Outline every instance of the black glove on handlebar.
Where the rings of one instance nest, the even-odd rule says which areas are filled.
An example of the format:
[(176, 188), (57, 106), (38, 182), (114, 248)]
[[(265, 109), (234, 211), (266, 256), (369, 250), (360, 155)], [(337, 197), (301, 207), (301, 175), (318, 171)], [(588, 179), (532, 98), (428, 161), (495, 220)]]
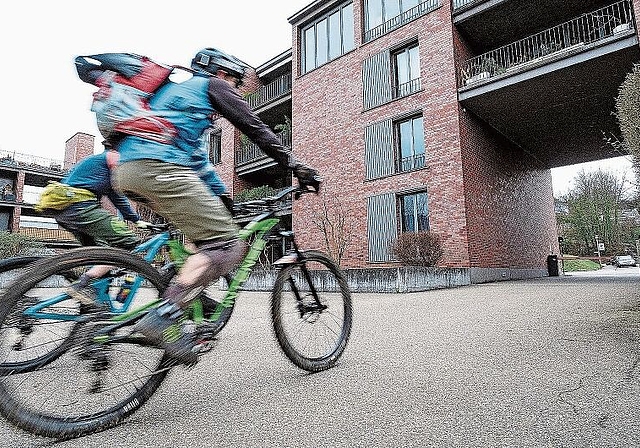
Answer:
[(293, 168), (293, 175), (297, 178), (299, 183), (301, 187), (308, 187), (313, 189), (316, 193), (319, 192), (320, 184), (322, 180), (319, 174), (316, 170), (301, 163), (297, 163)]

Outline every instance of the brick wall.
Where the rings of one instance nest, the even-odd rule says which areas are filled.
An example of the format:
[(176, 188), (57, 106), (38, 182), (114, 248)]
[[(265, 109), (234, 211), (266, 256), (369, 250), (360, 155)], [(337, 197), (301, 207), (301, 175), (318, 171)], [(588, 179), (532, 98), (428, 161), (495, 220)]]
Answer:
[[(430, 221), (432, 230), (443, 236), (446, 253), (446, 264), (450, 266), (468, 266), (467, 237), (457, 114), (457, 101), (453, 55), (451, 50), (452, 30), (449, 5), (446, 1), (442, 7), (387, 35), (361, 46), (356, 41), (356, 50), (326, 65), (295, 79), (293, 91), (293, 133), (295, 155), (319, 168), (325, 180), (324, 195), (337, 195), (348, 208), (352, 232), (352, 242), (345, 255), (343, 266), (351, 267), (372, 266), (368, 261), (366, 197), (389, 192), (399, 193), (407, 190), (426, 187), (429, 195)], [(413, 111), (422, 111), (424, 119), (427, 168), (414, 172), (400, 174), (365, 182), (364, 167), (364, 130), (367, 125)], [(420, 50), (422, 91), (367, 111), (363, 110), (362, 87), (362, 61), (380, 52), (417, 38)], [(310, 212), (319, 206), (319, 200), (304, 199), (294, 206), (294, 228), (303, 246), (323, 248), (321, 236), (311, 223)], [(354, 2), (354, 13), (358, 25), (362, 14), (360, 2)], [(299, 55), (294, 50), (294, 67), (298, 66), (297, 59)], [(294, 31), (294, 49), (297, 49), (297, 36)], [(356, 29), (357, 41), (362, 34), (360, 29)]]
[(80, 160), (94, 153), (94, 149), (95, 137), (92, 135), (79, 132), (77, 133), (65, 142), (65, 150), (64, 165), (63, 167), (66, 171)]
[(469, 240), (470, 267), (546, 268), (546, 255), (559, 253), (554, 208), (551, 172), (535, 159), (497, 134), (470, 113), (461, 109), (461, 143), (463, 158), (464, 188)]

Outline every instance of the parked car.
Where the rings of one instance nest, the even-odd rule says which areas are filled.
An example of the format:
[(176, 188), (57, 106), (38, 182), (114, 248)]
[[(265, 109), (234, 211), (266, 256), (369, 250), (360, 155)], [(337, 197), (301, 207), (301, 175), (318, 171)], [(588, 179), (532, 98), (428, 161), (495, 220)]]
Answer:
[(622, 255), (614, 257), (614, 265), (617, 267), (632, 267), (636, 266), (636, 260), (630, 255)]

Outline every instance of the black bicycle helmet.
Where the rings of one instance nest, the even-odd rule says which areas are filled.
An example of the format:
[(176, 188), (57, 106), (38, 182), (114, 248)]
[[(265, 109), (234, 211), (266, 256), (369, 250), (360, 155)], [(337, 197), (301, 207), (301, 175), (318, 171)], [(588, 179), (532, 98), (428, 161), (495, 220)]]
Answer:
[(242, 61), (215, 48), (205, 48), (196, 54), (191, 63), (191, 68), (195, 71), (211, 75), (215, 75), (218, 70), (222, 70), (235, 77), (240, 81), (244, 77), (246, 66)]

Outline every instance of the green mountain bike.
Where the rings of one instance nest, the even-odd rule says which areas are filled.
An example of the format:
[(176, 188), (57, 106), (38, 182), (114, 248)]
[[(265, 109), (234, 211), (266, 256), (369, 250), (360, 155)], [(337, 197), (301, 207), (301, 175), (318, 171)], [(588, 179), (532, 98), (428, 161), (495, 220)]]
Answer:
[[(74, 331), (66, 335), (57, 356), (29, 362), (29, 369), (18, 363), (14, 366), (0, 365), (0, 414), (17, 427), (36, 435), (61, 439), (72, 438), (104, 430), (118, 424), (137, 410), (152, 396), (175, 364), (173, 360), (134, 329), (135, 323), (160, 302), (166, 283), (157, 269), (138, 255), (112, 248), (79, 248), (61, 255), (36, 261), (7, 288), (0, 310), (0, 347), (8, 347), (22, 337), (21, 325), (30, 319), (46, 320), (48, 316), (47, 302), (56, 302), (61, 294), (55, 280), (69, 272), (81, 272), (97, 264), (113, 266), (113, 272), (127, 272), (139, 281), (134, 301), (126, 312), (118, 314), (108, 312), (74, 316)], [(344, 275), (334, 261), (322, 252), (299, 250), (292, 232), (278, 229), (283, 202), (297, 199), (308, 191), (289, 186), (274, 197), (244, 203), (242, 212), (255, 217), (240, 231), (240, 238), (249, 244), (249, 250), (226, 288), (220, 288), (221, 299), (213, 312), (206, 314), (196, 299), (188, 314), (194, 325), (197, 344), (194, 349), (200, 356), (212, 349), (219, 327), (217, 321), (222, 313), (234, 305), (242, 284), (246, 281), (268, 242), (273, 239), (286, 239), (293, 250), (275, 263), (278, 269), (271, 295), (270, 311), (276, 340), (288, 359), (299, 368), (312, 372), (322, 371), (335, 365), (345, 350), (352, 326), (352, 307), (350, 291)], [(52, 319), (60, 320), (60, 313), (52, 312)]]

